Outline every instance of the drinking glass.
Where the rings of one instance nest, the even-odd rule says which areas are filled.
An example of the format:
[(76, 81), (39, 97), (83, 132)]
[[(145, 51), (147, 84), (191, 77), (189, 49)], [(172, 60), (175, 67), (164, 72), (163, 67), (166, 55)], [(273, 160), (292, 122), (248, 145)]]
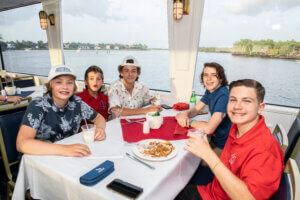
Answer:
[(84, 141), (86, 144), (90, 144), (94, 142), (95, 128), (97, 127), (93, 124), (86, 124), (88, 125), (83, 125), (81, 126), (82, 130), (83, 137)]
[(204, 130), (202, 129), (189, 129), (188, 131), (189, 133), (193, 133), (197, 135), (202, 137), (203, 139), (204, 135)]
[(121, 107), (116, 107), (111, 110), (112, 112), (112, 117), (115, 121), (115, 122), (119, 123), (120, 121), (121, 116), (123, 108)]

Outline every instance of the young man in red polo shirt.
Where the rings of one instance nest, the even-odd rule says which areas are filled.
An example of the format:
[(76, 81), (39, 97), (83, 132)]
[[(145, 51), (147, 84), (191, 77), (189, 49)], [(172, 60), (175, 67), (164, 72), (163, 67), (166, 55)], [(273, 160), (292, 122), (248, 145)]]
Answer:
[(100, 114), (107, 120), (109, 115), (108, 114), (108, 96), (100, 92), (103, 82), (104, 78), (103, 71), (97, 66), (91, 66), (86, 70), (85, 75), (85, 86), (86, 86), (85, 90), (77, 95), (78, 96), (91, 107)]
[(279, 187), (281, 175), (284, 167), (283, 160), (283, 152), (279, 144), (265, 124), (264, 118), (261, 114), (265, 106), (263, 100), (265, 92), (264, 88), (259, 82), (249, 79), (245, 79), (232, 82), (229, 87), (229, 102), (227, 108), (228, 114), (233, 124), (230, 131), (228, 139), (220, 158), (214, 153), (209, 144), (206, 136), (202, 137), (189, 133), (190, 138), (187, 140), (185, 149), (191, 152), (205, 161), (211, 169), (215, 176), (212, 182), (205, 186), (187, 185), (175, 199), (258, 199), (269, 199)]

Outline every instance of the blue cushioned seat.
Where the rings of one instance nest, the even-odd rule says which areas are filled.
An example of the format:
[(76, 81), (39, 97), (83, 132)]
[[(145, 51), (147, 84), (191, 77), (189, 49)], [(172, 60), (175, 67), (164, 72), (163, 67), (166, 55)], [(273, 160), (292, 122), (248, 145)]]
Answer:
[(287, 135), (288, 139), (288, 146), (285, 152), (284, 158), (284, 162), (286, 165), (286, 163), (290, 157), (294, 159), (296, 155), (299, 150), (300, 146), (299, 135), (300, 137), (300, 117), (298, 116), (293, 123)]
[(291, 186), (289, 182), (288, 174), (284, 173), (282, 173), (280, 184), (278, 189), (274, 195), (272, 196), (271, 200), (292, 200), (291, 191)]
[(11, 107), (10, 109), (0, 112), (0, 144), (1, 154), (3, 165), (6, 176), (1, 178), (2, 181), (4, 177), (7, 181), (7, 197), (11, 197), (17, 175), (19, 159), (21, 154), (16, 150), (16, 140), (19, 129), (20, 126), (27, 107), (28, 103), (21, 107)]
[(300, 199), (300, 193), (299, 189), (300, 179), (299, 170), (297, 164), (294, 159), (290, 158), (286, 164), (284, 172), (282, 174), (280, 184), (278, 189), (275, 193), (270, 199), (273, 200), (296, 200)]

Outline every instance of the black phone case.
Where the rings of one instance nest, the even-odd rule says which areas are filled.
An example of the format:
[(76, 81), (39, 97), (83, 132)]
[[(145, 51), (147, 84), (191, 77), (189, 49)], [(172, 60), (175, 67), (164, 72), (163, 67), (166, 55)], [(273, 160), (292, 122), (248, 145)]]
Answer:
[(112, 182), (107, 185), (107, 188), (109, 188), (119, 193), (131, 198), (137, 198), (143, 191), (143, 189), (139, 187), (134, 185), (127, 182), (125, 182), (119, 179), (114, 179)]
[(165, 104), (162, 104), (161, 107), (165, 109), (172, 109), (172, 107)]

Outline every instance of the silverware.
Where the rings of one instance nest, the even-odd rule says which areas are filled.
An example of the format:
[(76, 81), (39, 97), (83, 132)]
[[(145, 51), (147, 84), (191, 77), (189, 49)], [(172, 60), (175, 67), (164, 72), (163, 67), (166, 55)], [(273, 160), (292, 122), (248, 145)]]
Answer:
[(128, 122), (125, 123), (122, 123), (122, 125), (130, 124), (134, 123), (138, 123), (143, 124), (143, 122), (146, 120), (143, 119), (135, 121), (133, 121), (129, 119), (124, 119)]
[(129, 119), (124, 119), (128, 122), (136, 123), (134, 122), (144, 124), (142, 123), (146, 120), (142, 119), (134, 121), (133, 121)]
[(132, 121), (130, 122), (121, 123), (121, 125), (125, 125), (135, 123)]
[(154, 170), (156, 168), (152, 166), (147, 163), (146, 163), (143, 161), (137, 158), (126, 152), (126, 155), (133, 160), (134, 160), (141, 163), (142, 164), (148, 167), (149, 167), (149, 168)]

